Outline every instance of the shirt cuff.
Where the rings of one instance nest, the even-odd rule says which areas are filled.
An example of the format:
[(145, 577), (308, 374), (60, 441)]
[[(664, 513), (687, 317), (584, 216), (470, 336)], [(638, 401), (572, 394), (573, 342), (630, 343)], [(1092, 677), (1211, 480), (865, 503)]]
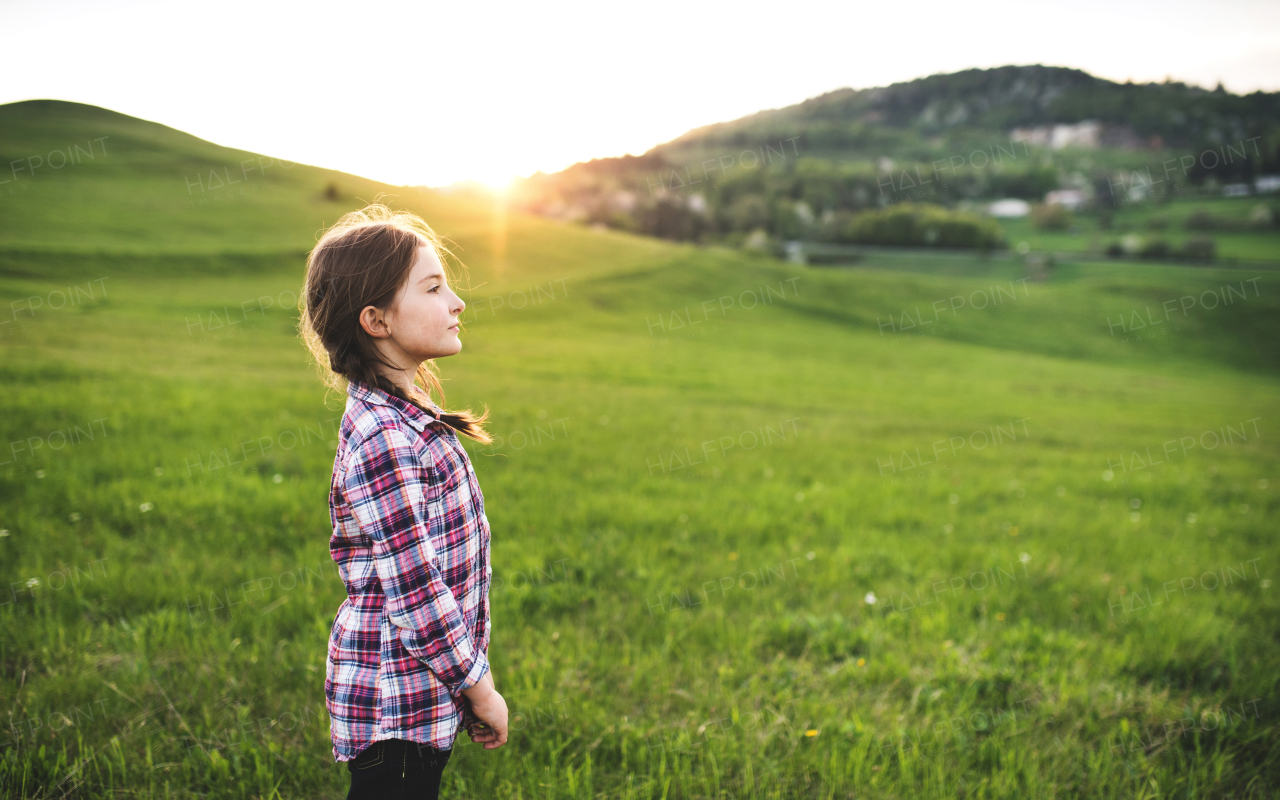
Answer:
[(489, 661), (484, 651), (478, 651), (476, 659), (472, 668), (457, 690), (457, 694), (461, 694), (479, 682), (490, 669)]

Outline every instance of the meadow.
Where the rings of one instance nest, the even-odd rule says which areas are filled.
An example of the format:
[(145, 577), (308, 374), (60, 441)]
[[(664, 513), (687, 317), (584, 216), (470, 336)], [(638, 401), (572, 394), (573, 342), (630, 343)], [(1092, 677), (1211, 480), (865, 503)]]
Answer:
[[(1278, 253), (1276, 229), (1249, 224), (1252, 215), (1280, 215), (1280, 206), (1273, 197), (1160, 197), (1150, 202), (1115, 201), (1103, 214), (1096, 211), (1073, 215), (1069, 231), (1048, 231), (1037, 228), (1029, 217), (1001, 221), (1010, 243), (1026, 242), (1033, 250), (1063, 251), (1100, 256), (1109, 246), (1121, 243), (1127, 235), (1142, 241), (1165, 241), (1174, 253), (1191, 239), (1211, 239), (1216, 247), (1215, 259), (1219, 264), (1247, 269), (1250, 264), (1262, 262), (1274, 270)], [(1188, 225), (1188, 218), (1197, 214), (1212, 221), (1219, 229), (1204, 231)]]
[[(97, 156), (0, 184), (0, 372), (4, 383), (0, 469), (0, 795), (17, 798), (342, 798), (350, 779), (332, 757), (323, 690), (327, 634), (344, 592), (328, 552), (328, 492), (342, 396), (326, 393), (296, 334), (304, 252), (340, 213), (377, 197), (417, 211), (449, 238), (465, 267), (463, 353), (440, 361), (449, 407), (489, 408), (494, 446), (468, 444), (493, 528), (493, 671), (513, 715), (511, 743), (491, 753), (459, 740), (442, 792), (454, 798), (1263, 798), (1279, 788), (1276, 494), (1280, 473), (1280, 274), (1263, 270), (1071, 262), (1034, 281), (1015, 261), (974, 258), (938, 269), (908, 258), (870, 257), (855, 268), (804, 267), (726, 249), (685, 246), (523, 217), (468, 199), (405, 189), (212, 145), (161, 126), (70, 103), (0, 105), (0, 164), (107, 136)], [(208, 175), (223, 170), (242, 184), (213, 189)]]

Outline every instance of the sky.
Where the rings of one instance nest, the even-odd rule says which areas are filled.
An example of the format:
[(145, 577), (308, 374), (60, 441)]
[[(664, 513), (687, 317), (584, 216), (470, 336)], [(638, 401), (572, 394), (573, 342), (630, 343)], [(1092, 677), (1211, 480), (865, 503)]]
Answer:
[(219, 144), (353, 173), (397, 185), (440, 186), (465, 179), (500, 185), (514, 176), (557, 170), (589, 158), (642, 153), (695, 127), (789, 105), (841, 87), (866, 88), (964, 69), (1035, 63), (1078, 68), (1100, 77), (1139, 82), (1172, 79), (1241, 93), (1280, 90), (1280, 2), (1177, 2), (937, 2), (789, 2), (441, 3), (218, 2), (209, 3), (0, 0), (0, 30), (5, 30), (0, 103), (46, 98), (88, 103), (168, 125)]

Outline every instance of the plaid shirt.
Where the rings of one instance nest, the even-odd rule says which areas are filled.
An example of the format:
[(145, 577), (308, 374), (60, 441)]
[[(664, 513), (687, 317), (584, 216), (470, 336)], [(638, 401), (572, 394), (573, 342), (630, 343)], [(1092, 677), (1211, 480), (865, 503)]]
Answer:
[(336, 614), (329, 639), (325, 686), (335, 760), (350, 761), (373, 742), (397, 737), (450, 750), (460, 727), (463, 708), (461, 692), (477, 683), (489, 669), (487, 654), (490, 626), (488, 602), (490, 530), (477, 477), (455, 431), (418, 407), (361, 382), (351, 382), (341, 424), (330, 497), (333, 534), (329, 546), (349, 595)]

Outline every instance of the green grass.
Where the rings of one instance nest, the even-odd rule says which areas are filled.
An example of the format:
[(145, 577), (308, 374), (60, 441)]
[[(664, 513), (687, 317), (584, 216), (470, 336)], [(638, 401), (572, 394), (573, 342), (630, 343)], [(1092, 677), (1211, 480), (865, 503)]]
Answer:
[[(492, 663), (518, 729), (496, 753), (459, 742), (445, 777), (445, 796), (545, 798), (1270, 797), (1277, 788), (1276, 512), (1280, 278), (1270, 273), (1084, 263), (1061, 265), (1041, 284), (978, 259), (940, 274), (887, 256), (855, 269), (817, 269), (511, 217), (502, 229), (492, 210), (416, 194), (401, 198), (458, 243), (471, 272), (463, 354), (440, 362), (451, 407), (490, 407), (501, 446), (470, 448), (495, 534)], [(332, 759), (323, 692), (326, 635), (344, 593), (327, 554), (331, 432), (343, 398), (325, 395), (296, 335), (296, 310), (257, 298), (286, 298), (301, 285), (302, 255), (319, 228), (358, 198), (330, 204), (319, 193), (332, 174), (302, 166), (246, 207), (177, 208), (187, 158), (232, 159), (215, 146), (98, 110), (56, 105), (41, 118), (24, 105), (0, 107), (5, 157), (106, 129), (132, 157), (108, 176), (83, 163), (32, 189), (0, 217), (0, 310), (4, 385), (0, 536), (0, 693), (7, 715), (0, 739), (0, 793), (7, 797), (343, 797), (349, 777)], [(1189, 295), (1198, 302), (1162, 322), (1131, 330), (1133, 315)], [(1203, 297), (1257, 277), (1246, 298), (1210, 309)], [(534, 286), (541, 302), (513, 309)], [(77, 301), (52, 309), (69, 286)]]
[[(1001, 220), (1001, 226), (1010, 245), (1025, 241), (1034, 250), (1100, 254), (1127, 235), (1138, 235), (1143, 241), (1163, 240), (1176, 250), (1191, 238), (1210, 238), (1215, 242), (1217, 260), (1229, 262), (1233, 259), (1257, 260), (1275, 262), (1280, 259), (1280, 227), (1265, 229), (1251, 229), (1248, 224), (1251, 213), (1260, 205), (1269, 206), (1274, 213), (1280, 213), (1280, 203), (1272, 196), (1229, 198), (1196, 197), (1133, 203), (1125, 202), (1112, 209), (1110, 227), (1102, 227), (1097, 213), (1073, 215), (1072, 231), (1048, 231), (1037, 229), (1030, 218)], [(1236, 224), (1241, 229), (1221, 231), (1188, 230), (1184, 225), (1188, 217), (1199, 210)]]

